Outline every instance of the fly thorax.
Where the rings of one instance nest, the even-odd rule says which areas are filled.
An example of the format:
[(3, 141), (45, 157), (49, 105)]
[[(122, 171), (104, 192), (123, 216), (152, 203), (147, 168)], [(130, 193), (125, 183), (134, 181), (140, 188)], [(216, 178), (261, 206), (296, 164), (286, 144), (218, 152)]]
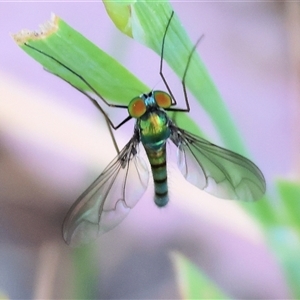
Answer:
[(164, 111), (157, 110), (156, 111), (147, 113), (141, 118), (139, 119), (138, 124), (140, 131), (141, 140), (144, 146), (148, 148), (157, 149), (161, 147), (166, 141), (170, 135), (170, 130), (168, 124), (168, 118)]

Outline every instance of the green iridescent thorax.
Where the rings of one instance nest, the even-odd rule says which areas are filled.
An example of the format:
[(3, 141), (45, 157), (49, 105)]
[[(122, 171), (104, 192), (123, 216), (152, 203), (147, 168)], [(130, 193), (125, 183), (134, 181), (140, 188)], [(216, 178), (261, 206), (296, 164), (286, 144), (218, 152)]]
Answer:
[(141, 140), (144, 146), (148, 148), (159, 149), (166, 141), (170, 135), (170, 130), (168, 124), (168, 117), (164, 111), (158, 110), (154, 110), (156, 111), (148, 112), (138, 120), (138, 124), (140, 131), (141, 136)]

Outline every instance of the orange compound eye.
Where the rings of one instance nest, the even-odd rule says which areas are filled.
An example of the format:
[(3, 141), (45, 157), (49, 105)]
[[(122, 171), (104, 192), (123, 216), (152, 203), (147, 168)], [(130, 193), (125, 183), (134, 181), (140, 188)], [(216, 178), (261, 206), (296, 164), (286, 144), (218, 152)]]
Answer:
[(137, 98), (132, 99), (128, 107), (128, 111), (131, 117), (136, 118), (140, 118), (146, 111), (146, 105), (143, 99), (139, 97), (135, 97)]
[(168, 93), (161, 91), (156, 91), (152, 94), (154, 94), (154, 98), (158, 106), (162, 108), (169, 108), (171, 106), (172, 102), (171, 97)]

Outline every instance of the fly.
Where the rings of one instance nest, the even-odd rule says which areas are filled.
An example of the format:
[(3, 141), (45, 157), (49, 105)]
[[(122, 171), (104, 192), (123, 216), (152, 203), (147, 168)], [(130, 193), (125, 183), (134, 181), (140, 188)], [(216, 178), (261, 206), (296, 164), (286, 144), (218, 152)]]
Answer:
[[(182, 80), (182, 84), (186, 108), (176, 108), (177, 103), (162, 72), (164, 46), (166, 35), (174, 13), (173, 11), (168, 21), (162, 42), (160, 65), (160, 75), (166, 87), (168, 92), (157, 90), (139, 96), (132, 99), (128, 106), (110, 104), (81, 76), (54, 58), (48, 56), (66, 68), (81, 80), (98, 96), (109, 106), (128, 109), (128, 117), (116, 126), (111, 121), (97, 102), (88, 93), (81, 91), (95, 102), (105, 117), (110, 129), (117, 129), (132, 118), (136, 119), (133, 135), (126, 145), (110, 163), (100, 175), (76, 201), (71, 207), (66, 216), (63, 225), (63, 237), (67, 244), (78, 244), (97, 237), (99, 233), (103, 233), (117, 226), (126, 216), (146, 191), (149, 179), (149, 171), (145, 162), (139, 154), (138, 147), (142, 143), (147, 155), (153, 176), (155, 191), (154, 202), (159, 207), (165, 207), (169, 200), (166, 148), (166, 144), (169, 139), (178, 149), (178, 167), (187, 181), (199, 188), (213, 195), (222, 198), (252, 201), (260, 199), (265, 192), (266, 186), (264, 176), (256, 165), (246, 158), (240, 155), (213, 144), (177, 126), (167, 114), (167, 111), (189, 112), (190, 110), (185, 83), (186, 75), (192, 56), (201, 37), (192, 50), (187, 63)], [(27, 45), (38, 52), (39, 50)]]

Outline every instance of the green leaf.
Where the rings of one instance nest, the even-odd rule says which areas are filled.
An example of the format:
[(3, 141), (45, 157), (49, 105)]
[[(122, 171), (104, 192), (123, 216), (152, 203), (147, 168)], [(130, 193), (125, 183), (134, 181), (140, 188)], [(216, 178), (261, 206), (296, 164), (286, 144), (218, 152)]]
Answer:
[(130, 4), (134, 4), (135, 0), (129, 1), (122, 0), (124, 1), (113, 2), (115, 1), (103, 1), (106, 8), (108, 14), (112, 20), (114, 20), (116, 27), (125, 34), (131, 37), (132, 37), (132, 29), (130, 19), (131, 10), (130, 9)]
[(264, 197), (258, 201), (254, 202), (247, 202), (249, 203), (241, 202), (239, 203), (244, 209), (250, 212), (254, 215), (256, 219), (258, 219), (265, 229), (268, 227), (273, 226), (278, 222), (278, 212), (272, 203), (272, 200), (268, 197), (264, 196), (266, 197)]
[(277, 186), (279, 191), (279, 193), (282, 199), (283, 212), (281, 212), (285, 215), (285, 219), (286, 223), (295, 228), (296, 228), (300, 237), (300, 183), (298, 182), (293, 182), (286, 180), (281, 180), (277, 182)]
[(271, 246), (273, 250), (276, 254), (277, 258), (280, 263), (285, 274), (285, 278), (292, 290), (294, 299), (300, 299), (300, 257), (299, 255), (300, 251), (300, 237), (299, 233), (294, 228), (280, 224), (276, 225), (278, 226), (273, 226), (268, 232), (267, 236)]
[(114, 103), (128, 105), (131, 99), (144, 92), (151, 90), (118, 62), (91, 42), (78, 32), (72, 28), (57, 16), (53, 15), (51, 21), (45, 24), (39, 33), (24, 30), (12, 36), (23, 50), (40, 63), (49, 71), (57, 75), (71, 84), (78, 89), (93, 95), (95, 91), (107, 100)]
[[(39, 62), (49, 71), (57, 75), (71, 84), (78, 89), (91, 95), (95, 93), (100, 95), (111, 103), (126, 105), (137, 95), (151, 90), (140, 81), (119, 63), (57, 17), (53, 16), (52, 20), (45, 25), (40, 33), (25, 31), (15, 35), (14, 38), (23, 50)], [(160, 55), (162, 39), (166, 26), (171, 14), (172, 9), (169, 3), (157, 1), (152, 2), (125, 1), (121, 2), (105, 2), (106, 8), (118, 28), (128, 35), (145, 44)], [(239, 152), (243, 152), (242, 145), (229, 114), (203, 64), (196, 53), (193, 56), (187, 76), (187, 85), (213, 120), (225, 143)], [(164, 57), (181, 79), (193, 45), (186, 34), (175, 14), (166, 38)], [(177, 118), (187, 118), (183, 114)]]
[[(161, 53), (162, 41), (165, 32), (167, 23), (171, 16), (172, 8), (168, 1), (155, 1), (151, 0), (141, 1), (128, 1), (114, 2), (107, 0), (103, 0), (107, 11), (112, 20), (121, 31), (131, 37), (155, 51), (160, 57)], [(223, 140), (225, 145), (232, 149), (240, 153), (244, 153), (244, 148), (234, 123), (229, 113), (203, 63), (195, 51), (188, 70), (186, 81), (187, 86), (197, 99), (199, 103), (206, 111), (212, 120)], [(194, 44), (190, 40), (179, 20), (175, 12), (167, 33), (164, 51), (164, 58), (181, 80), (187, 64), (188, 58), (191, 53)], [(121, 26), (120, 17), (125, 25)], [(181, 116), (177, 116), (179, 121)]]
[(277, 183), (277, 187), (282, 200), (280, 208), (281, 210), (280, 219), (278, 223), (280, 226), (276, 225), (271, 233), (271, 240), (278, 257), (283, 265), (288, 283), (289, 283), (294, 295), (295, 299), (300, 299), (300, 255), (299, 257), (300, 249), (300, 183), (287, 180), (279, 180)]
[(295, 299), (300, 299), (300, 255), (299, 257), (300, 249), (300, 186), (299, 182), (293, 182), (286, 180), (281, 180), (277, 182), (277, 186), (281, 199), (277, 199), (277, 201), (273, 201), (273, 207), (266, 210), (260, 209), (258, 206), (262, 204), (263, 201), (257, 203), (258, 215), (265, 231), (269, 243), (273, 250), (276, 254), (277, 258), (280, 263), (285, 274), (285, 279), (290, 286)]
[(94, 244), (90, 245), (84, 246), (73, 249), (73, 262), (74, 272), (72, 277), (74, 281), (72, 285), (74, 288), (71, 295), (67, 295), (69, 298), (70, 296), (74, 299), (96, 299), (98, 290), (98, 282), (99, 270), (97, 264), (93, 261), (96, 260), (97, 254), (97, 249)]
[(193, 264), (183, 255), (178, 252), (171, 253), (171, 258), (174, 266), (177, 279), (182, 299), (229, 299), (217, 286)]

